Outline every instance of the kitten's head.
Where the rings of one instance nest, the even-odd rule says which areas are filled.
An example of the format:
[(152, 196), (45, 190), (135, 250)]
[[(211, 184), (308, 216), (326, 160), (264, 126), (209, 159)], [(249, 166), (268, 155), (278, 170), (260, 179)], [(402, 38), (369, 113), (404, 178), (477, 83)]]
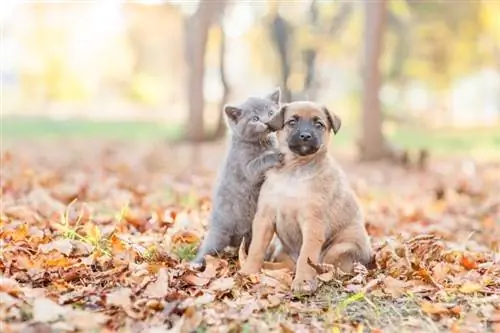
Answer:
[(272, 131), (266, 124), (270, 119), (274, 115), (279, 111), (281, 91), (277, 87), (273, 92), (262, 98), (254, 97), (249, 98), (239, 106), (225, 105), (224, 110), (228, 124), (232, 131), (234, 136), (245, 140), (258, 141), (266, 137)]

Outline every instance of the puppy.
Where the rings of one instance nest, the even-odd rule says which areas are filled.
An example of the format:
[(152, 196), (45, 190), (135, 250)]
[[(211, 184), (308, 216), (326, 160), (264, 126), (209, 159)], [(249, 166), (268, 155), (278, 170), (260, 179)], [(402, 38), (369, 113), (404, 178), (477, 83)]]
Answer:
[(331, 130), (335, 135), (341, 127), (341, 119), (321, 105), (306, 101), (297, 101), (283, 106), (278, 114), (270, 120), (268, 125), (278, 131), (279, 150), (284, 154), (284, 162), (282, 166), (268, 171), (259, 196), (257, 210), (252, 227), (253, 237), (250, 246), (248, 256), (242, 267), (240, 272), (244, 274), (253, 274), (259, 272), (263, 265), (267, 249), (275, 232), (280, 242), (275, 242), (274, 247), (282, 249), (295, 265), (295, 275), (292, 285), (292, 291), (313, 292), (317, 289), (316, 272), (307, 262), (309, 257), (315, 264), (319, 262), (336, 265), (346, 272), (351, 272), (356, 261), (366, 265), (370, 262), (372, 252), (361, 209), (344, 173), (334, 159), (328, 155), (328, 146)]

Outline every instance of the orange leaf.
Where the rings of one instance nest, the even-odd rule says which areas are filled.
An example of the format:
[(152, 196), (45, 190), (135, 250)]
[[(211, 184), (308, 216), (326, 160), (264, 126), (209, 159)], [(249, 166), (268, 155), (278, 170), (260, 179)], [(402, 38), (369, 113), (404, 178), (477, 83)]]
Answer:
[(442, 304), (438, 303), (432, 303), (425, 301), (421, 303), (421, 305), (422, 311), (428, 314), (434, 314), (438, 315), (441, 314), (445, 314), (449, 312), (448, 308)]
[(464, 257), (463, 255), (460, 262), (462, 265), (462, 266), (469, 270), (474, 269), (476, 269), (478, 266), (476, 262), (468, 257), (464, 255)]
[(121, 239), (114, 234), (113, 234), (110, 239), (111, 247), (113, 255), (114, 254), (121, 253), (126, 251), (126, 248)]
[(12, 237), (13, 241), (19, 241), (25, 239), (27, 239), (26, 238), (28, 234), (28, 227), (26, 224), (22, 224), (16, 228), (12, 234)]
[(172, 242), (175, 244), (179, 243), (186, 244), (191, 244), (198, 243), (200, 239), (199, 238), (196, 234), (190, 231), (186, 230), (181, 230), (177, 232), (172, 236)]

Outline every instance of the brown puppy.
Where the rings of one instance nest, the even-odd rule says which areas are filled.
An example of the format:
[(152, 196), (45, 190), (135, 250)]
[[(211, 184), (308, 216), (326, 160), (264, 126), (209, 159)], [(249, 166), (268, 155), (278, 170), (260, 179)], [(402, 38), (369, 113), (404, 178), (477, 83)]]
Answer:
[(307, 262), (308, 257), (315, 263), (322, 262), (336, 265), (346, 272), (352, 271), (354, 262), (358, 261), (365, 265), (369, 263), (372, 252), (368, 235), (365, 228), (363, 216), (356, 197), (349, 186), (346, 176), (337, 163), (327, 153), (331, 130), (337, 134), (341, 125), (341, 119), (322, 106), (312, 102), (301, 101), (287, 104), (280, 111), (269, 123), (270, 127), (277, 129), (280, 148), (285, 157), (283, 166), (269, 171), (260, 192), (257, 211), (253, 223), (253, 236), (248, 255), (241, 269), (242, 274), (252, 274), (260, 271), (266, 255), (265, 251), (276, 231), (282, 249), (296, 265), (296, 271), (291, 290), (305, 292), (314, 292), (317, 288), (315, 271)]

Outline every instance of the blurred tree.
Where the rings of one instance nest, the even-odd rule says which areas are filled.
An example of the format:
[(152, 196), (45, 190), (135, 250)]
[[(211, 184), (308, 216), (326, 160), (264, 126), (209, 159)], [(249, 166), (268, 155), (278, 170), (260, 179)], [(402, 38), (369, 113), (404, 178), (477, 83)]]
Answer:
[(221, 14), (226, 5), (226, 0), (211, 1), (209, 0), (200, 0), (195, 13), (186, 20), (186, 30), (185, 53), (188, 69), (187, 97), (189, 108), (189, 112), (185, 138), (196, 143), (207, 139), (204, 130), (204, 120), (203, 116), (204, 106), (204, 92), (205, 60), (206, 46), (210, 27), (221, 18)]
[(331, 24), (327, 31), (322, 31), (321, 28), (322, 25), (319, 19), (319, 10), (317, 0), (312, 0), (308, 12), (308, 23), (311, 28), (309, 32), (320, 38), (309, 37), (310, 42), (303, 45), (304, 48), (302, 52), (305, 65), (305, 74), (302, 94), (301, 99), (316, 99), (317, 82), (315, 82), (316, 61), (318, 54), (319, 44), (328, 39), (334, 39), (343, 28), (349, 18), (352, 11), (352, 3), (342, 3), (338, 11), (331, 20)]
[(382, 115), (379, 97), (379, 92), (381, 84), (381, 76), (379, 66), (379, 60), (381, 56), (383, 48), (383, 37), (386, 25), (387, 13), (386, 0), (374, 1), (365, 0), (364, 63), (363, 69), (364, 75), (364, 79), (363, 88), (364, 92), (362, 126), (363, 130), (360, 145), (361, 158), (364, 160), (375, 160), (385, 157), (386, 153), (384, 147), (384, 137), (382, 131)]
[(270, 24), (270, 30), (273, 42), (278, 52), (279, 58), (281, 75), (282, 99), (283, 102), (290, 102), (292, 99), (291, 92), (288, 83), (290, 72), (290, 55), (289, 50), (292, 33), (291, 26), (284, 17), (280, 15), (279, 8), (276, 8), (275, 14)]
[(226, 36), (224, 30), (224, 25), (219, 21), (219, 27), (221, 36), (220, 40), (219, 55), (219, 73), (221, 82), (223, 89), (223, 95), (220, 102), (219, 107), (220, 113), (217, 125), (215, 131), (210, 135), (209, 140), (216, 140), (224, 136), (226, 132), (227, 127), (225, 123), (224, 112), (224, 107), (228, 100), (230, 93), (230, 88), (226, 76), (225, 60), (226, 54)]

